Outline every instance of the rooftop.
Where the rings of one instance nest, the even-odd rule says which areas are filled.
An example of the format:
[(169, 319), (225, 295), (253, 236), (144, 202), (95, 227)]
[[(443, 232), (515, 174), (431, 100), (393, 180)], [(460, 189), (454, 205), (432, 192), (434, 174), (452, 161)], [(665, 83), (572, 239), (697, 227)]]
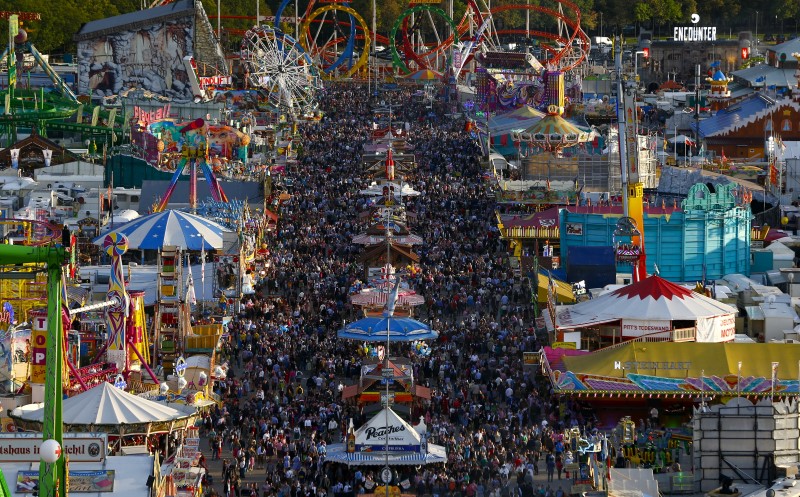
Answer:
[(125, 29), (133, 29), (173, 19), (194, 15), (195, 9), (194, 0), (176, 0), (169, 4), (153, 8), (136, 11), (121, 15), (88, 22), (83, 25), (74, 37), (75, 41), (90, 39), (121, 31)]

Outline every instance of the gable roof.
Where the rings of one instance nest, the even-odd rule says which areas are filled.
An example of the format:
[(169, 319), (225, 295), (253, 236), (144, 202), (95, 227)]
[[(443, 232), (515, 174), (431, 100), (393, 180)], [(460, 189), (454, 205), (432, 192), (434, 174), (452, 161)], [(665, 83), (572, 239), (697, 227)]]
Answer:
[(794, 75), (794, 69), (781, 68), (777, 68), (767, 64), (759, 64), (734, 72), (730, 74), (736, 79), (746, 81), (748, 84), (767, 87), (772, 86), (779, 88), (792, 88), (796, 83), (796, 79)]
[(129, 30), (179, 18), (195, 15), (195, 0), (177, 0), (171, 3), (158, 7), (136, 11), (116, 16), (85, 23), (73, 37), (74, 41), (80, 41), (95, 38), (125, 30)]
[(781, 54), (786, 54), (787, 59), (791, 60), (793, 52), (794, 53), (800, 52), (800, 36), (780, 44), (775, 45), (771, 47), (767, 48), (767, 51), (774, 52), (779, 59)]
[[(699, 134), (704, 138), (724, 135), (737, 130), (754, 122), (765, 115), (776, 111), (780, 107), (775, 107), (775, 100), (758, 93), (726, 108), (709, 118), (699, 121)], [(791, 105), (797, 106), (797, 103), (787, 100), (782, 100), (776, 104), (780, 106)], [(691, 123), (691, 128), (697, 131), (698, 127), (696, 123)]]
[[(0, 168), (11, 167), (11, 149), (20, 149), (20, 167), (22, 167), (22, 158), (28, 155), (29, 151), (53, 150), (51, 165), (56, 165), (81, 160), (78, 156), (53, 141), (34, 132), (33, 134), (0, 151)], [(41, 157), (41, 167), (45, 166), (43, 154)]]

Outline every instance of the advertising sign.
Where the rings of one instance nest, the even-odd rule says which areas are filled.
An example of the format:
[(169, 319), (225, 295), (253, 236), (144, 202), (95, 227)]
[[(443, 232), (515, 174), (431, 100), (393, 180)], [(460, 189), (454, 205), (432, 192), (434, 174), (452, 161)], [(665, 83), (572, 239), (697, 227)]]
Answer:
[(636, 337), (661, 332), (667, 332), (672, 330), (671, 321), (651, 320), (633, 320), (627, 319), (622, 321), (622, 337)]
[[(41, 458), (39, 448), (43, 441), (41, 433), (1, 433), (0, 438), (0, 463), (39, 462)], [(107, 435), (103, 433), (73, 435), (78, 434), (64, 434), (62, 447), (65, 454), (69, 456), (71, 462), (102, 462), (105, 458), (107, 443)]]
[(199, 83), (201, 87), (210, 86), (228, 86), (232, 85), (232, 78), (229, 76), (216, 75), (218, 76), (204, 77), (199, 77)]
[[(83, 493), (88, 493), (113, 492), (115, 472), (114, 470), (102, 470), (80, 471), (69, 470), (68, 475), (68, 492)], [(38, 492), (39, 471), (19, 471), (17, 475), (16, 486), (16, 493), (33, 493)]]
[(47, 325), (47, 316), (45, 311), (31, 311), (32, 322), (31, 343), (32, 347), (31, 368), (30, 379), (32, 383), (41, 384), (45, 384), (46, 372)]

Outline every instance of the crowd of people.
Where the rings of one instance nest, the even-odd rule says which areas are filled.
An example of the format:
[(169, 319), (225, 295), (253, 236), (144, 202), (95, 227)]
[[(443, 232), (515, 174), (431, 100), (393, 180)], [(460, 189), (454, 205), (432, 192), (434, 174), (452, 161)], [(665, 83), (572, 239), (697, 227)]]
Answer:
[[(377, 479), (373, 468), (324, 463), (328, 445), (341, 442), (351, 419), (356, 427), (368, 419), (355, 405), (341, 401), (342, 388), (357, 381), (364, 358), (363, 344), (337, 339), (336, 331), (359, 315), (347, 298), (352, 285), (364, 277), (365, 268), (357, 260), (363, 248), (350, 242), (367, 227), (359, 214), (370, 208), (370, 199), (358, 194), (368, 184), (361, 153), (371, 139), (375, 107), (393, 105), (392, 125), (407, 128), (407, 145), (416, 156), (417, 170), (403, 179), (422, 194), (403, 200), (411, 216), (410, 230), (425, 242), (414, 250), (420, 257), (416, 272), (402, 276), (425, 300), (414, 315), (440, 333), (428, 356), (417, 355), (409, 346), (398, 345), (392, 352), (412, 360), (416, 381), (431, 387), (432, 395), (417, 414), (424, 417), (431, 442), (447, 447), (448, 464), (405, 471), (398, 467), (397, 481), (404, 482), (404, 492), (475, 497), (557, 495), (562, 492), (559, 486), (549, 487), (533, 479), (540, 471), (554, 474), (568, 456), (561, 438), (565, 428), (592, 429), (592, 414), (574, 400), (553, 396), (548, 383), (535, 368), (523, 366), (523, 352), (539, 350), (544, 338), (534, 334), (530, 282), (509, 269), (506, 246), (496, 227), (491, 187), (480, 165), (480, 151), (475, 139), (465, 132), (464, 120), (446, 118), (444, 103), (434, 102), (431, 108), (409, 88), (386, 92), (369, 100), (366, 86), (346, 84), (328, 87), (320, 103), (326, 117), (301, 129), (303, 147), (296, 166), (286, 172), (292, 180), (277, 229), (270, 235), (268, 259), (255, 270), (254, 290), (229, 326), (229, 339), (224, 352), (233, 366), (227, 379), (216, 384), (224, 403), (205, 416), (203, 429), (215, 457), (232, 450), (219, 481), (226, 496), (292, 497), (368, 493)], [(247, 474), (256, 474), (261, 485), (241, 484)]]

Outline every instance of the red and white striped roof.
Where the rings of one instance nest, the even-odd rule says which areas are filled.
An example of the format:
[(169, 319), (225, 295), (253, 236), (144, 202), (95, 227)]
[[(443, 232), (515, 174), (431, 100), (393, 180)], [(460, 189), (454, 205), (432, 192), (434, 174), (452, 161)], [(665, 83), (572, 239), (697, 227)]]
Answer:
[(573, 329), (621, 320), (650, 320), (657, 321), (692, 320), (738, 313), (735, 308), (668, 281), (658, 276), (651, 276), (638, 283), (631, 284), (591, 300), (558, 309), (556, 323), (558, 329)]

